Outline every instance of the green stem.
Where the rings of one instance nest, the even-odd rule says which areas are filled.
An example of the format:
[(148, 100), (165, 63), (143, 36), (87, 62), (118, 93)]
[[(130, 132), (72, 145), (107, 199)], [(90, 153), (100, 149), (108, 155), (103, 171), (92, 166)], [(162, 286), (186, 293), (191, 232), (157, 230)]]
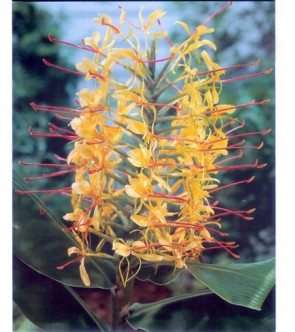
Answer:
[(110, 227), (115, 228), (128, 232), (130, 231), (130, 227), (126, 227), (115, 222), (106, 222), (105, 220), (104, 225), (108, 226), (112, 226)]
[(107, 235), (95, 230), (91, 228), (89, 228), (89, 232), (98, 236), (102, 239), (106, 240), (108, 243), (113, 244), (114, 239)]
[(164, 128), (157, 131), (159, 132), (156, 133), (161, 134), (166, 134), (171, 132), (175, 130), (182, 129), (188, 127), (185, 125), (176, 125), (178, 126), (173, 126), (168, 128)]
[(155, 81), (155, 87), (158, 87), (156, 86), (161, 85), (161, 82), (168, 76), (169, 72), (165, 74), (166, 71), (171, 63), (173, 59), (173, 57), (171, 58), (167, 61), (165, 65), (159, 74), (156, 80)]
[(118, 175), (115, 173), (109, 171), (105, 171), (105, 175), (109, 176), (110, 177), (121, 184), (124, 185), (128, 184), (128, 181), (122, 178)]
[(112, 302), (112, 332), (119, 331), (117, 332), (122, 331), (122, 327), (124, 326), (125, 322), (125, 317), (127, 316), (130, 304), (130, 302), (134, 286), (134, 278), (131, 279), (126, 285), (126, 287), (123, 286), (120, 280), (120, 279), (119, 275), (117, 278), (118, 282), (117, 283), (117, 287), (115, 290), (111, 290)]

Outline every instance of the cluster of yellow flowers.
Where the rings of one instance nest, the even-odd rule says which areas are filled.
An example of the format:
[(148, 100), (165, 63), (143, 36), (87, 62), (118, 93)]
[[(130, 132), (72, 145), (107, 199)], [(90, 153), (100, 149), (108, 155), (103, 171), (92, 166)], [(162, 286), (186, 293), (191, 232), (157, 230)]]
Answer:
[[(241, 158), (243, 149), (248, 148), (258, 149), (262, 146), (247, 146), (237, 139), (256, 134), (263, 135), (269, 132), (231, 134), (244, 127), (244, 122), (232, 116), (236, 109), (266, 102), (252, 102), (236, 106), (218, 103), (223, 83), (240, 79), (246, 76), (223, 80), (219, 78), (229, 69), (255, 65), (259, 62), (223, 68), (213, 61), (205, 48), (216, 50), (215, 44), (203, 36), (214, 33), (214, 29), (201, 24), (192, 32), (185, 22), (177, 22), (187, 33), (187, 39), (178, 45), (171, 43), (159, 20), (165, 13), (161, 10), (153, 11), (145, 22), (141, 10), (139, 14), (141, 25), (137, 26), (128, 19), (124, 10), (120, 6), (121, 14), (118, 24), (114, 24), (108, 15), (101, 15), (94, 21), (105, 29), (104, 38), (97, 31), (83, 41), (83, 45), (71, 45), (89, 52), (93, 57), (86, 57), (76, 65), (77, 71), (66, 70), (94, 82), (93, 88), (83, 88), (78, 94), (79, 100), (77, 109), (32, 104), (33, 109), (56, 112), (60, 118), (69, 119), (70, 130), (51, 127), (51, 134), (31, 132), (35, 136), (63, 137), (73, 142), (73, 148), (67, 157), (64, 171), (51, 173), (48, 177), (74, 172), (75, 178), (73, 186), (55, 191), (71, 193), (73, 210), (64, 216), (65, 221), (73, 223), (66, 229), (73, 233), (78, 242), (77, 247), (69, 248), (68, 255), (77, 254), (81, 263), (80, 270), (82, 279), (87, 286), (90, 282), (84, 265), (85, 257), (90, 256), (118, 259), (121, 277), (126, 282), (129, 276), (122, 270), (125, 265), (137, 266), (138, 271), (143, 261), (156, 262), (162, 261), (174, 262), (176, 268), (183, 268), (190, 259), (198, 260), (203, 251), (222, 248), (237, 258), (231, 249), (236, 248), (235, 243), (219, 240), (228, 234), (220, 232), (220, 218), (233, 213), (245, 219), (253, 219), (249, 215), (255, 210), (233, 211), (219, 206), (212, 193), (230, 186), (250, 182), (252, 178), (220, 187), (217, 176), (220, 171), (247, 168), (264, 167), (256, 162), (251, 164), (227, 165), (230, 161)], [(166, 58), (157, 59), (157, 44), (163, 42), (168, 45)], [(96, 248), (91, 248), (90, 238), (98, 236)], [(136, 34), (137, 29), (145, 41), (143, 49)], [(54, 42), (70, 44), (53, 38), (50, 34), (49, 39)], [(248, 75), (247, 77), (270, 73), (266, 71)], [(58, 67), (45, 60), (46, 65)], [(238, 153), (227, 156), (232, 151)], [(108, 242), (113, 246), (111, 251)]]

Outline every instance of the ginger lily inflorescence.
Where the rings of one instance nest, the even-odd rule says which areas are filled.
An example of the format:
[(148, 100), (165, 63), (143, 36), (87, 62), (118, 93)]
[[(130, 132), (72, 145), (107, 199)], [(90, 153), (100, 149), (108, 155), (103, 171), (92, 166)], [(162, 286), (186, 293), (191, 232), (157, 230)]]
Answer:
[[(247, 145), (246, 137), (267, 134), (269, 130), (258, 132), (244, 132), (245, 122), (237, 119), (237, 113), (254, 105), (265, 105), (267, 100), (235, 105), (220, 103), (220, 94), (225, 83), (267, 74), (272, 70), (224, 79), (226, 73), (242, 67), (256, 66), (258, 61), (223, 68), (212, 60), (212, 51), (216, 50), (215, 44), (207, 38), (215, 29), (204, 26), (210, 18), (193, 30), (186, 23), (178, 21), (178, 28), (186, 30), (187, 38), (181, 44), (173, 44), (164, 30), (160, 20), (165, 13), (161, 10), (154, 11), (144, 19), (143, 10), (139, 12), (140, 25), (136, 25), (128, 19), (125, 11), (120, 7), (120, 20), (115, 24), (108, 15), (101, 15), (94, 20), (105, 30), (104, 36), (97, 32), (84, 39), (81, 45), (72, 44), (49, 36), (50, 41), (80, 48), (86, 55), (74, 70), (59, 67), (44, 58), (44, 64), (85, 78), (93, 83), (91, 88), (84, 88), (77, 93), (77, 108), (31, 104), (34, 110), (54, 113), (58, 118), (69, 122), (69, 128), (62, 128), (50, 123), (50, 133), (39, 133), (30, 128), (30, 133), (35, 136), (63, 138), (71, 144), (72, 149), (67, 157), (56, 156), (57, 164), (32, 164), (21, 162), (24, 166), (41, 166), (52, 167), (58, 170), (35, 178), (26, 178), (30, 181), (72, 174), (74, 182), (67, 187), (54, 190), (18, 191), (22, 193), (44, 193), (47, 198), (58, 193), (70, 196), (73, 209), (64, 215), (67, 232), (72, 232), (77, 242), (76, 246), (68, 249), (68, 254), (78, 256), (58, 268), (62, 269), (73, 262), (80, 261), (80, 274), (85, 285), (91, 285), (84, 263), (88, 256), (100, 257), (117, 261), (120, 275), (124, 284), (138, 272), (144, 262), (167, 262), (179, 269), (186, 267), (187, 262), (200, 261), (203, 253), (209, 250), (222, 249), (234, 257), (238, 257), (234, 250), (237, 246), (234, 242), (226, 240), (227, 233), (221, 231), (223, 217), (234, 215), (246, 220), (251, 220), (254, 209), (244, 211), (227, 209), (219, 204), (214, 197), (215, 192), (234, 186), (246, 184), (252, 181), (253, 177), (225, 185), (220, 184), (219, 173), (225, 171), (265, 167), (257, 161), (251, 162), (241, 162), (244, 149), (261, 149), (263, 144), (255, 146)], [(166, 54), (161, 58), (157, 57), (159, 43), (164, 43)]]

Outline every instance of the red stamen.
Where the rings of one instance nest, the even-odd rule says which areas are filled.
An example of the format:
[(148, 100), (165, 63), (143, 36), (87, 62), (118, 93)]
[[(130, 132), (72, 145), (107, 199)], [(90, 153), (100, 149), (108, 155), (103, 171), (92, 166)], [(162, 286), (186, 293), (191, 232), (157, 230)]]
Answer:
[(253, 175), (251, 178), (244, 180), (236, 182), (226, 185), (213, 189), (209, 191), (209, 194), (212, 194), (214, 192), (227, 188), (237, 185), (245, 183), (249, 183), (253, 181), (255, 177)]
[(55, 42), (70, 46), (84, 50), (95, 53), (98, 53), (93, 48), (86, 46), (82, 46), (68, 42), (53, 38), (51, 33), (49, 33), (48, 37), (49, 41), (54, 42)]
[(31, 105), (31, 107), (36, 111), (42, 111), (55, 113), (71, 115), (75, 116), (79, 115), (84, 112), (83, 111), (71, 108), (55, 106), (43, 105), (38, 105), (33, 102), (29, 104)]
[(97, 145), (102, 144), (106, 142), (105, 140), (101, 140), (103, 141), (95, 142), (86, 142), (87, 145)]
[(56, 114), (55, 113), (55, 117), (60, 120), (64, 120), (69, 122), (70, 121), (74, 118), (72, 118), (64, 117), (60, 115)]
[(50, 67), (51, 67), (67, 72), (81, 77), (85, 77), (86, 75), (82, 73), (77, 72), (63, 67), (55, 65), (49, 62), (48, 60), (44, 59), (43, 60), (44, 64)]
[(260, 60), (259, 59), (254, 62), (245, 64), (234, 65), (232, 66), (224, 67), (212, 70), (211, 70), (200, 72), (197, 73), (196, 76), (209, 74), (214, 73), (219, 71), (223, 71), (228, 70), (241, 68), (249, 66), (255, 66), (259, 64)]
[(243, 151), (241, 150), (240, 150), (239, 154), (235, 156), (231, 157), (225, 159), (215, 163), (215, 165), (219, 165), (226, 162), (236, 159), (240, 159), (243, 155)]
[[(174, 47), (174, 45), (169, 39), (166, 35), (164, 38), (170, 46), (170, 47)], [(162, 33), (164, 33), (164, 30), (161, 23), (160, 19), (157, 19), (158, 24)]]
[(266, 166), (266, 164), (258, 165), (258, 160), (256, 160), (255, 163), (251, 164), (234, 165), (222, 167), (218, 168), (210, 169), (206, 171), (207, 173), (219, 171), (228, 170), (232, 170), (244, 168), (261, 168)]
[(262, 148), (264, 144), (262, 141), (258, 146), (242, 146), (242, 143), (243, 145), (245, 141), (244, 140), (240, 142), (229, 146), (227, 147), (217, 148), (199, 149), (198, 151), (202, 152), (219, 151), (225, 150), (242, 149), (258, 149), (258, 150)]
[(30, 163), (22, 161), (19, 161), (19, 164), (23, 166), (36, 166), (53, 167), (72, 168), (77, 166), (72, 165), (58, 164), (52, 164), (36, 163)]
[[(247, 211), (235, 211), (228, 209), (211, 205), (210, 207), (216, 210), (218, 210), (226, 212), (228, 214), (233, 214), (238, 216), (246, 220), (253, 220), (253, 217), (248, 217), (243, 214), (243, 213), (250, 214), (254, 212), (256, 210), (254, 209), (249, 210)], [(216, 216), (217, 215), (213, 216), (216, 217)]]
[(171, 195), (163, 194), (155, 192), (154, 193), (148, 196), (149, 197), (159, 197), (169, 199), (176, 200), (188, 203), (189, 201), (190, 200), (180, 197)]
[(202, 26), (204, 25), (212, 19), (217, 15), (227, 8), (232, 5), (233, 1), (230, 1), (229, 3), (219, 9), (207, 18), (201, 25)]
[(76, 134), (75, 136), (73, 135), (69, 136), (71, 135), (54, 134), (44, 133), (40, 133), (33, 131), (33, 130), (30, 126), (29, 130), (30, 134), (35, 137), (45, 137), (60, 138), (72, 141), (78, 138), (78, 137)]
[(22, 195), (30, 194), (41, 193), (62, 193), (67, 192), (72, 190), (72, 188), (70, 187), (67, 187), (59, 189), (43, 190), (28, 190), (24, 191), (20, 190), (16, 190), (15, 192)]
[[(194, 224), (188, 223), (190, 222), (184, 223), (172, 221), (167, 220), (167, 224), (154, 224), (154, 227), (162, 227), (179, 228), (177, 227), (192, 229), (199, 231), (203, 230), (205, 227), (201, 225)], [(220, 235), (221, 236), (226, 236), (229, 234), (222, 232), (221, 232), (210, 227), (206, 227), (207, 230), (211, 231), (209, 232), (214, 232)]]
[(216, 243), (220, 245), (218, 246), (211, 247), (205, 248), (204, 247), (203, 251), (216, 249), (220, 249), (221, 248), (225, 250), (231, 255), (235, 258), (237, 258), (237, 260), (240, 256), (232, 252), (229, 248), (233, 249), (238, 247), (238, 245), (230, 245), (226, 246), (224, 245), (220, 242), (215, 240)]
[(101, 167), (97, 169), (92, 169), (87, 171), (88, 174), (93, 174), (99, 172), (104, 168), (102, 167)]
[(89, 74), (93, 77), (99, 78), (100, 80), (105, 81), (106, 79), (104, 76), (98, 73), (89, 72)]
[(90, 222), (86, 222), (86, 223), (75, 225), (72, 226), (64, 229), (63, 230), (65, 233), (71, 231), (69, 230), (73, 230), (74, 229), (79, 231), (79, 228), (83, 226), (86, 226), (90, 224)]
[(23, 178), (27, 181), (31, 182), (43, 179), (50, 178), (58, 176), (67, 174), (75, 171), (76, 168), (71, 168), (73, 169), (63, 171), (55, 172), (47, 174), (45, 174), (41, 176), (33, 178)]
[(232, 132), (236, 131), (236, 130), (244, 128), (245, 124), (245, 122), (243, 119), (241, 123), (239, 126), (235, 127), (230, 130), (224, 133), (227, 135)]
[(76, 104), (80, 107), (81, 107), (81, 102), (80, 104), (79, 100), (76, 99), (74, 100)]
[[(224, 124), (219, 128), (217, 129), (221, 130), (228, 126), (234, 124), (237, 120), (235, 119), (233, 119)], [(213, 133), (212, 131), (212, 137), (214, 134), (214, 136), (216, 135), (216, 131), (214, 131)], [(245, 123), (244, 119), (242, 122), (243, 123)]]
[(106, 22), (105, 21), (103, 18), (101, 24), (104, 25), (108, 26), (112, 29), (118, 34), (120, 33), (120, 30), (111, 24)]
[(84, 39), (82, 39), (83, 46), (84, 44), (87, 49), (88, 50), (94, 53), (96, 53), (103, 56), (103, 57), (107, 57), (107, 55), (101, 51), (97, 48), (98, 49), (95, 49), (92, 47), (88, 45), (86, 45)]
[(202, 114), (212, 114), (219, 113), (234, 109), (237, 109), (250, 106), (259, 105), (264, 105), (268, 103), (270, 101), (268, 100), (263, 100), (265, 101), (257, 102), (252, 101), (250, 102), (245, 104), (241, 104), (236, 106), (225, 108), (217, 110), (203, 112)]
[(69, 134), (71, 135), (75, 134), (74, 132), (63, 128), (57, 126), (51, 123), (49, 123), (49, 125), (50, 127), (58, 130)]
[[(170, 86), (175, 89), (177, 91), (181, 93), (183, 91), (177, 87), (177, 86), (173, 84), (173, 85)], [(170, 80), (166, 78), (166, 82), (170, 84), (172, 82)], [(180, 107), (179, 110), (181, 109)]]
[(56, 154), (54, 155), (57, 160), (63, 161), (67, 162), (67, 159), (66, 158), (62, 158), (62, 157)]
[(186, 164), (174, 163), (176, 164), (162, 163), (154, 163), (148, 166), (151, 167), (179, 167), (177, 166), (196, 168), (204, 168), (204, 166), (198, 165)]
[[(136, 26), (133, 22), (129, 20), (127, 16), (126, 15), (125, 19), (132, 27), (138, 30), (144, 31), (143, 30), (141, 27)], [(122, 11), (124, 9), (120, 6), (117, 7)]]
[(61, 270), (70, 265), (74, 263), (83, 259), (86, 255), (81, 255), (83, 256), (80, 256), (72, 260), (61, 266), (58, 266), (57, 269), (60, 270)]
[(263, 72), (259, 72), (246, 75), (232, 78), (228, 79), (221, 80), (218, 82), (222, 83), (226, 83), (233, 82), (240, 80), (249, 78), (258, 76), (270, 74), (272, 71), (272, 69), (270, 69), (268, 70)]

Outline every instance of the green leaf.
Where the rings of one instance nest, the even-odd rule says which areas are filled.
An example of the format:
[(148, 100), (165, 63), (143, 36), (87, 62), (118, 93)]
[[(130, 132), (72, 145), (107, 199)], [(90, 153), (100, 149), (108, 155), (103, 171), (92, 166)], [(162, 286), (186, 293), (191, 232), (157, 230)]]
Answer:
[[(14, 193), (14, 207), (13, 224), (14, 228), (13, 235), (13, 251), (21, 260), (35, 270), (49, 277), (66, 285), (77, 287), (85, 287), (80, 278), (79, 267), (80, 262), (73, 263), (62, 270), (56, 268), (74, 259), (67, 255), (68, 248), (79, 245), (70, 233), (62, 231), (65, 227), (63, 223), (50, 211), (36, 195), (30, 194), (23, 197), (18, 194)], [(91, 287), (109, 289), (115, 288), (116, 268), (112, 262), (101, 258), (87, 257), (85, 261), (85, 265), (91, 281)], [(28, 190), (23, 181), (15, 177), (15, 183), (18, 189)], [(40, 215), (39, 209), (44, 210), (46, 214)]]
[(204, 290), (201, 290), (193, 293), (176, 296), (172, 297), (159, 301), (147, 304), (134, 303), (129, 309), (129, 314), (127, 318), (127, 322), (132, 328), (137, 329), (142, 329), (146, 331), (151, 331), (150, 329), (154, 324), (156, 316), (160, 313), (161, 309), (166, 306), (171, 304), (205, 295), (212, 294), (212, 291), (208, 289)]
[(101, 331), (110, 331), (108, 325), (101, 319), (89, 310), (83, 301), (77, 294), (74, 289), (57, 282), (38, 273), (31, 269), (16, 257), (13, 264), (14, 270), (14, 301), (27, 319), (40, 328), (45, 331), (92, 331), (96, 330)]
[(170, 264), (171, 265), (157, 264), (147, 264), (142, 266), (140, 270), (136, 276), (136, 278), (143, 281), (148, 280), (156, 284), (160, 285), (164, 285), (168, 284), (177, 278), (181, 272), (181, 270), (179, 269), (175, 269), (175, 267)]
[(273, 287), (275, 283), (275, 259), (270, 259), (265, 261), (254, 263), (225, 265), (209, 264), (204, 264), (200, 263), (194, 264), (188, 264), (188, 269), (195, 278), (203, 282), (206, 286), (223, 299), (228, 302), (233, 304), (247, 307), (252, 309), (261, 310), (262, 304)]
[(13, 331), (18, 332), (41, 332), (41, 330), (34, 324), (29, 320), (26, 317), (22, 312), (16, 303), (13, 303)]

